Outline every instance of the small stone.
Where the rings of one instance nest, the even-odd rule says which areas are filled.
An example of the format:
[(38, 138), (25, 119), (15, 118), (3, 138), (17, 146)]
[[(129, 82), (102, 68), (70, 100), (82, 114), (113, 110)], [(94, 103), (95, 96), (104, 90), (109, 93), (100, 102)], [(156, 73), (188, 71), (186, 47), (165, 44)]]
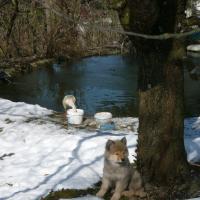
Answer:
[(115, 129), (118, 130), (120, 130), (120, 126), (119, 125), (115, 125)]
[(91, 119), (87, 119), (83, 122), (84, 125), (88, 125), (94, 120)]
[(85, 124), (81, 124), (79, 125), (72, 125), (74, 128), (83, 129), (87, 126)]
[(89, 126), (93, 126), (92, 127), (97, 125), (96, 121), (93, 121), (89, 123)]

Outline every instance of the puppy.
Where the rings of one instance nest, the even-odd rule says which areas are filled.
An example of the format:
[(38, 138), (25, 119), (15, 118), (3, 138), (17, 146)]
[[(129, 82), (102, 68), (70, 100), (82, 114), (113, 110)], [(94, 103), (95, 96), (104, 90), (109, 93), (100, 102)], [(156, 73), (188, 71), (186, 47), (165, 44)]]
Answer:
[[(103, 176), (102, 183), (101, 187), (99, 191), (96, 195), (101, 198), (105, 195), (105, 194), (110, 188), (114, 187), (114, 193), (112, 197), (111, 196), (111, 200), (119, 200), (122, 195), (124, 195), (130, 197), (138, 196), (142, 197), (146, 196), (146, 194), (142, 186), (142, 180), (140, 175), (138, 171), (131, 166), (128, 157), (128, 151), (126, 138), (125, 137), (120, 140), (108, 140), (106, 144), (104, 158), (105, 156), (104, 161)], [(127, 192), (125, 190), (128, 188)]]

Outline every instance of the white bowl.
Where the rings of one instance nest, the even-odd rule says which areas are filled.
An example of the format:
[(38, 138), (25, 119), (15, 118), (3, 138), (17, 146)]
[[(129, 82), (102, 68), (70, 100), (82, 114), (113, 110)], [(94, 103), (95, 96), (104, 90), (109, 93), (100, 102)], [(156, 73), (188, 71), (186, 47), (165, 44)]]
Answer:
[(77, 125), (81, 124), (83, 120), (84, 110), (80, 109), (75, 109), (77, 110), (72, 109), (68, 109), (67, 112), (67, 119), (69, 124), (72, 124)]
[(112, 116), (113, 115), (109, 112), (98, 112), (100, 113), (96, 113), (94, 116), (95, 119), (98, 124), (103, 124), (111, 122)]

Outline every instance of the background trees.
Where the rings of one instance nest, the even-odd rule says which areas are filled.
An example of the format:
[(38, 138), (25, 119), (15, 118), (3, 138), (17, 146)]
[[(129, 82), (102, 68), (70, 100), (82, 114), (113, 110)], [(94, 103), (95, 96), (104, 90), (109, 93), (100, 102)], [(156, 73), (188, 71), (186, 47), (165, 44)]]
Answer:
[[(101, 32), (93, 28), (87, 28), (87, 23), (93, 23), (97, 25), (111, 26), (115, 25), (119, 25), (116, 11), (109, 11), (103, 3), (99, 2), (95, 3), (88, 1), (77, 0), (73, 1), (68, 0), (66, 1), (62, 0), (58, 1), (52, 0), (39, 1), (35, 0), (3, 0), (0, 4), (0, 58), (12, 58), (32, 56), (41, 57), (50, 57), (61, 56), (70, 57), (78, 55), (87, 55), (101, 53), (103, 51), (103, 47), (115, 44), (119, 45), (121, 38), (119, 34), (111, 32)], [(57, 15), (54, 11), (58, 13)]]

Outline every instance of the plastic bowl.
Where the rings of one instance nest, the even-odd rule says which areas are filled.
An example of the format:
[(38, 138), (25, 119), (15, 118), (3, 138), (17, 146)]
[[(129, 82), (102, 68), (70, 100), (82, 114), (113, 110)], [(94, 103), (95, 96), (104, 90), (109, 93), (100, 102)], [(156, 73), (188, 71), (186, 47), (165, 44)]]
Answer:
[(77, 125), (81, 124), (83, 120), (84, 110), (80, 109), (75, 109), (77, 110), (72, 109), (68, 109), (67, 112), (67, 119), (69, 124), (72, 124)]
[(95, 119), (97, 123), (101, 125), (104, 124), (111, 122), (112, 116), (113, 115), (109, 112), (99, 112), (100, 113), (96, 113), (94, 116)]

